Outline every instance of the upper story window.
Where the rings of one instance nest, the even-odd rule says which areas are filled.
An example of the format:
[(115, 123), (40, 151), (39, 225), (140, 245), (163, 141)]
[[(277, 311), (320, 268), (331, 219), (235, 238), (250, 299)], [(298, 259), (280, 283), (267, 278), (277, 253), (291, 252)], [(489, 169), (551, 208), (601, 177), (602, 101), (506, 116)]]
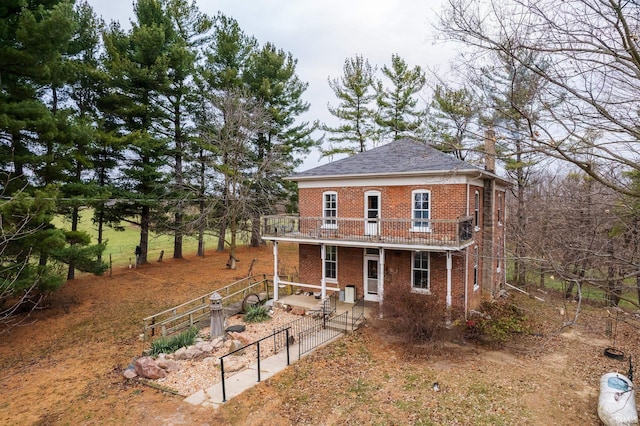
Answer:
[(324, 192), (323, 195), (323, 228), (337, 228), (337, 192)]
[(430, 263), (430, 252), (414, 252), (412, 260), (412, 289), (417, 292), (429, 293), (430, 289), (430, 279), (429, 275)]
[(422, 190), (414, 190), (412, 193), (412, 231), (423, 232), (430, 232), (429, 220), (430, 218), (430, 191)]
[(502, 193), (498, 193), (497, 196), (497, 219), (498, 225), (502, 225), (502, 204), (503, 202)]
[(479, 229), (480, 221), (479, 223), (480, 217), (480, 195), (479, 191), (476, 190), (474, 196), (474, 211), (473, 215), (474, 225), (476, 229)]

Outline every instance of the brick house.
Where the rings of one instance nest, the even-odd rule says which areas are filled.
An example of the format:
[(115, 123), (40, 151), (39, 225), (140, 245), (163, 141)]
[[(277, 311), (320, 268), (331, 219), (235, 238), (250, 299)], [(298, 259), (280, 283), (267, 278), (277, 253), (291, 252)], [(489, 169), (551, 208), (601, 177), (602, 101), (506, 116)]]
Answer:
[(362, 298), (366, 301), (383, 303), (385, 285), (399, 284), (418, 297), (435, 297), (446, 306), (466, 313), (479, 305), (483, 292), (494, 294), (500, 289), (506, 276), (503, 263), (505, 240), (504, 212), (505, 192), (510, 183), (493, 173), (493, 161), (489, 161), (485, 169), (464, 162), (421, 143), (408, 139), (401, 139), (377, 148), (296, 174), (289, 179), (298, 182), (299, 216), (264, 216), (262, 226), (263, 239), (274, 243), (276, 300), (278, 284), (285, 283), (277, 276), (278, 242), (291, 242), (299, 244), (299, 280), (294, 285), (319, 291), (323, 300), (330, 292), (341, 292), (347, 303)]

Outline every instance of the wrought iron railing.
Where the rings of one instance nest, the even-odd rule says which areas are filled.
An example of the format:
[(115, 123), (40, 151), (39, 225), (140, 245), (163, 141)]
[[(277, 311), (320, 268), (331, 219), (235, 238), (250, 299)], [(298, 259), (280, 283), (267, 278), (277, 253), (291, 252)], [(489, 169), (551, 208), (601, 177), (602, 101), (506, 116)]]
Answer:
[(473, 240), (474, 232), (472, 217), (466, 217), (455, 219), (393, 219), (335, 218), (284, 216), (266, 216), (262, 218), (262, 237), (279, 237), (293, 240), (300, 239), (337, 240), (366, 242), (377, 241), (384, 243), (447, 247), (459, 247)]
[(351, 322), (352, 330), (356, 329), (359, 322), (364, 319), (364, 297), (357, 300), (352, 308), (352, 313)]

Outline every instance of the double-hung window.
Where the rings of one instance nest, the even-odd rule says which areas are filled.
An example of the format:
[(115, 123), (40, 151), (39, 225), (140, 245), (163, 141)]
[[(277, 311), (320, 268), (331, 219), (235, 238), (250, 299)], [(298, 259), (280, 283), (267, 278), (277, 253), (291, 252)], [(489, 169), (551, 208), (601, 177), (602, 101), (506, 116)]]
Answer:
[(323, 195), (323, 228), (337, 228), (337, 192), (324, 192)]
[(412, 289), (417, 292), (428, 293), (430, 289), (429, 269), (430, 265), (430, 252), (413, 252), (412, 261)]
[(337, 246), (325, 246), (325, 279), (334, 281), (337, 280)]
[(474, 226), (477, 231), (480, 227), (480, 195), (479, 191), (475, 191), (474, 198), (474, 213), (473, 217), (474, 221)]
[(417, 232), (430, 232), (430, 226), (429, 222), (430, 214), (430, 191), (422, 190), (414, 190), (412, 193), (412, 225), (411, 230)]
[(478, 277), (479, 270), (478, 272), (479, 262), (479, 250), (478, 246), (474, 246), (473, 253), (473, 282), (474, 290), (477, 290), (479, 287)]

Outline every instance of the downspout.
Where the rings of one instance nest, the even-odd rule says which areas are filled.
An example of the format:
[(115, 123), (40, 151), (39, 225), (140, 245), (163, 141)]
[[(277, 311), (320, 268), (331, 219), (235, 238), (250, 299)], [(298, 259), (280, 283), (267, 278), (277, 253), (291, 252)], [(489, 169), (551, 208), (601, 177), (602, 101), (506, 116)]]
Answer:
[(274, 274), (273, 278), (274, 286), (274, 301), (277, 301), (279, 297), (279, 287), (278, 264), (278, 242), (274, 240), (273, 254), (274, 252)]
[(321, 260), (322, 264), (321, 271), (322, 269), (321, 288), (321, 300), (324, 300), (326, 297), (326, 266), (325, 262), (326, 256), (326, 249), (324, 244), (321, 244)]

